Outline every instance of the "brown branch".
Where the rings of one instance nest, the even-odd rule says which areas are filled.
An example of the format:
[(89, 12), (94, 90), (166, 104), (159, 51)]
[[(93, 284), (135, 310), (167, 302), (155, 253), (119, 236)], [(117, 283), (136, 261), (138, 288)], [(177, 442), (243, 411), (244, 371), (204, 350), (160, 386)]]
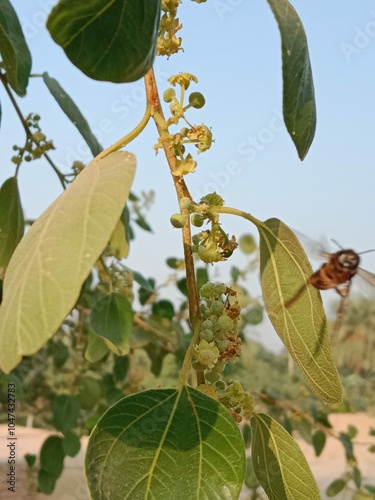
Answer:
[[(190, 324), (193, 325), (193, 321), (199, 317), (199, 300), (197, 290), (195, 275), (195, 269), (193, 255), (191, 248), (191, 233), (190, 224), (186, 223), (182, 230), (182, 234), (186, 272), (187, 285), (189, 301), (189, 314)], [(144, 78), (145, 82), (147, 100), (153, 110), (153, 115), (158, 132), (161, 137), (163, 130), (160, 124), (155, 118), (155, 113), (165, 120), (159, 97), (157, 86), (153, 69), (150, 69)], [(176, 164), (176, 158), (172, 149), (167, 141), (163, 141), (163, 147), (173, 180), (178, 200), (184, 197), (192, 199), (184, 180), (183, 176), (179, 176), (173, 175)], [(185, 211), (186, 215), (189, 212)]]

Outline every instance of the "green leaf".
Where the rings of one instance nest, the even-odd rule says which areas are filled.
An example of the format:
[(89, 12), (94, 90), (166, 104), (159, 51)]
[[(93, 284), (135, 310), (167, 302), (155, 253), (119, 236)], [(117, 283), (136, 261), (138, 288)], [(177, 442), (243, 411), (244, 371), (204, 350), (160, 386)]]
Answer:
[(96, 80), (110, 81), (116, 83), (130, 82), (140, 79), (151, 68), (155, 56), (157, 36), (160, 16), (160, 0), (93, 0), (89, 2), (78, 2), (74, 0), (62, 0), (54, 7), (47, 21), (47, 27), (54, 41), (61, 46), (72, 63), (88, 76)]
[(344, 489), (346, 485), (346, 482), (342, 479), (336, 479), (327, 487), (326, 492), (327, 496), (330, 497), (334, 497)]
[(246, 476), (245, 479), (245, 485), (250, 489), (254, 489), (259, 488), (260, 484), (255, 474), (253, 465), (253, 461), (251, 456), (248, 456), (246, 460), (247, 466)]
[(361, 471), (356, 467), (354, 467), (353, 470), (353, 479), (355, 484), (358, 489), (361, 487), (362, 482), (362, 478)]
[(79, 399), (81, 407), (85, 410), (92, 410), (99, 402), (102, 396), (103, 390), (103, 384), (99, 375), (92, 372), (89, 375), (87, 371), (86, 374), (79, 377), (78, 381)]
[(2, 279), (6, 268), (14, 251), (22, 237), (24, 233), (24, 218), (18, 189), (17, 178), (15, 177), (11, 177), (4, 182), (0, 189), (0, 279)]
[(177, 499), (216, 498), (237, 499), (240, 493), (246, 470), (245, 455), (243, 440), (237, 425), (225, 408), (213, 399), (190, 387), (183, 387), (180, 391), (171, 389), (161, 390), (149, 390), (123, 398), (103, 415), (91, 435), (87, 451), (85, 467), (88, 484), (93, 500), (108, 498), (115, 500), (154, 498), (159, 499)]
[(133, 323), (133, 313), (131, 305), (127, 297), (118, 293), (114, 293), (102, 297), (96, 302), (90, 313), (90, 324), (94, 333), (103, 339), (109, 348), (118, 355), (126, 355), (129, 351), (129, 341)]
[(188, 296), (187, 281), (185, 277), (177, 281), (177, 287), (183, 295)]
[(36, 352), (54, 333), (75, 304), (80, 294), (82, 285), (96, 261), (106, 246), (125, 204), (135, 172), (136, 162), (132, 154), (124, 152), (115, 152), (100, 160), (93, 160), (78, 176), (66, 190), (35, 222), (17, 247), (10, 261), (4, 281), (3, 294), (3, 302), (0, 309), (0, 368), (5, 372), (11, 371), (20, 360), (22, 355), (30, 355)]
[(209, 281), (209, 278), (208, 273), (206, 268), (198, 268), (196, 271), (197, 288), (198, 290), (199, 291), (201, 287)]
[(37, 458), (35, 454), (30, 454), (28, 453), (24, 455), (24, 458), (26, 462), (28, 467), (33, 467), (36, 461), (36, 457)]
[(252, 454), (254, 471), (261, 485), (264, 489), (270, 500), (298, 500), (302, 499), (317, 500), (321, 498), (318, 487), (305, 457), (297, 444), (290, 435), (281, 425), (266, 414), (254, 414), (251, 420), (252, 436)]
[(63, 440), (61, 437), (54, 435), (47, 438), (43, 444), (40, 453), (40, 469), (48, 473), (56, 479), (60, 476), (63, 469), (63, 466), (65, 455), (62, 444)]
[(341, 432), (339, 434), (339, 438), (343, 445), (345, 450), (347, 460), (348, 459), (350, 459), (354, 457), (353, 443), (349, 435), (345, 433)]
[(16, 93), (20, 96), (25, 96), (32, 64), (31, 55), (26, 42), (16, 13), (9, 0), (0, 0), (0, 52), (6, 72), (7, 81)]
[(85, 357), (90, 363), (95, 363), (103, 358), (109, 351), (109, 349), (102, 338), (97, 336), (96, 334), (89, 330), (87, 347), (85, 353)]
[(89, 147), (94, 157), (98, 155), (103, 149), (91, 130), (88, 123), (77, 106), (71, 98), (61, 86), (57, 80), (49, 76), (47, 72), (43, 72), (43, 79), (48, 89), (70, 121), (75, 125)]
[(64, 433), (68, 431), (76, 425), (80, 412), (80, 404), (79, 399), (75, 396), (65, 394), (57, 395), (54, 401), (53, 406), (53, 420), (55, 428), (60, 431)]
[(314, 87), (306, 36), (302, 23), (295, 10), (288, 0), (267, 0), (277, 21), (281, 37), (282, 45), (283, 91), (283, 108), (284, 120), (288, 131), (296, 147), (299, 158), (303, 160), (309, 149), (314, 137), (316, 126), (316, 111)]
[(126, 234), (125, 227), (121, 218), (118, 221), (114, 231), (111, 236), (109, 243), (111, 254), (115, 256), (119, 260), (127, 258), (129, 253), (130, 248), (126, 238)]
[(274, 327), (290, 354), (297, 364), (308, 384), (318, 397), (327, 403), (341, 402), (342, 397), (342, 388), (333, 357), (327, 330), (327, 322), (319, 291), (308, 283), (308, 279), (314, 273), (302, 247), (293, 232), (279, 220), (274, 218), (258, 224), (258, 228), (260, 235), (260, 260), (262, 288), (265, 308)]
[(309, 444), (312, 444), (312, 424), (305, 419), (301, 419), (303, 420), (297, 420), (295, 427), (298, 431), (301, 437), (305, 441)]
[(50, 495), (54, 490), (56, 483), (56, 476), (42, 469), (41, 468), (38, 472), (38, 489), (43, 493), (47, 495)]
[(323, 450), (326, 442), (326, 435), (323, 431), (319, 429), (312, 436), (312, 442), (316, 456), (319, 457)]
[(172, 320), (173, 319), (175, 314), (173, 305), (170, 301), (166, 300), (161, 300), (159, 301), (154, 303), (152, 307), (152, 313), (155, 315)]
[(142, 288), (151, 293), (154, 293), (155, 289), (154, 285), (156, 284), (145, 278), (144, 278), (142, 274), (136, 271), (132, 270), (129, 270), (132, 272), (134, 281), (136, 281)]
[(365, 484), (364, 487), (366, 489), (375, 497), (375, 486), (367, 484)]
[(66, 433), (65, 434), (62, 443), (64, 453), (68, 456), (73, 457), (77, 455), (80, 450), (81, 446), (79, 438), (76, 434), (70, 431)]
[(136, 224), (140, 227), (146, 231), (151, 232), (152, 232), (152, 230), (150, 226), (147, 222), (145, 218), (142, 216), (138, 216), (138, 217), (135, 221)]

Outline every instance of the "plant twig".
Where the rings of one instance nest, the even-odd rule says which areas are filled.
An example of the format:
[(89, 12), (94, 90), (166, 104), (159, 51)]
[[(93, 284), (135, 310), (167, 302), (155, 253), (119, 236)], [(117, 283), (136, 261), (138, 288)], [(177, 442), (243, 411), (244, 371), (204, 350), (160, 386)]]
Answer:
[(119, 140), (115, 143), (104, 150), (97, 155), (96, 159), (101, 159), (125, 146), (137, 137), (143, 130), (146, 126), (151, 116), (151, 106), (147, 105), (145, 113), (143, 117), (137, 126), (128, 134)]
[[(191, 246), (191, 231), (190, 224), (188, 221), (182, 229), (182, 235), (187, 284), (190, 324), (194, 332), (192, 341), (185, 356), (180, 378), (180, 386), (186, 383), (192, 359), (192, 354), (195, 343), (199, 340), (199, 329), (196, 325), (200, 323), (200, 317), (199, 300), (196, 282), (194, 261)], [(150, 69), (144, 78), (145, 84), (147, 101), (152, 110), (155, 123), (160, 137), (165, 130), (162, 126), (166, 123), (158, 92), (154, 71)], [(176, 157), (170, 145), (167, 141), (163, 141), (163, 147), (173, 180), (178, 200), (184, 197), (192, 198), (185, 183), (183, 176), (178, 176), (174, 175), (176, 168)], [(197, 385), (204, 384), (204, 371), (197, 371)], [(188, 210), (182, 210), (182, 213), (188, 214)]]
[[(31, 139), (37, 146), (38, 144), (33, 140), (33, 135), (31, 131), (27, 122), (23, 116), (21, 111), (12, 93), (10, 88), (5, 74), (0, 71), (0, 79), (18, 116), (25, 131), (27, 138)], [(62, 173), (54, 163), (48, 154), (45, 152), (43, 155), (57, 175), (61, 184), (64, 190), (66, 188), (66, 182), (64, 174)]]
[[(186, 223), (182, 230), (183, 245), (186, 269), (186, 274), (189, 303), (189, 312), (190, 324), (193, 325), (194, 320), (199, 317), (199, 300), (197, 290), (195, 275), (195, 269), (191, 245), (191, 233), (190, 224)], [(153, 112), (153, 117), (160, 137), (163, 131), (162, 124), (165, 120), (164, 114), (160, 102), (157, 86), (153, 69), (150, 69), (144, 78), (145, 82), (147, 100), (151, 107)], [(163, 147), (173, 180), (178, 199), (179, 200), (184, 197), (192, 198), (185, 183), (183, 176), (179, 176), (173, 175), (176, 165), (176, 158), (173, 151), (167, 141), (163, 141)]]

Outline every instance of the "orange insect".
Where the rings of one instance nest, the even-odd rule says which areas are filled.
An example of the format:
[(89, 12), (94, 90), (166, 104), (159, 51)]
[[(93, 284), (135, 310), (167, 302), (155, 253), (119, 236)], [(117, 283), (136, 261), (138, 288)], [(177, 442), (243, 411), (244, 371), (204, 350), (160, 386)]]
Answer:
[(374, 250), (358, 253), (351, 249), (343, 249), (335, 240), (331, 240), (341, 248), (338, 252), (330, 253), (320, 250), (318, 254), (328, 260), (319, 269), (312, 274), (308, 280), (307, 284), (303, 285), (292, 298), (285, 304), (288, 308), (299, 298), (306, 286), (310, 284), (320, 290), (335, 289), (342, 298), (337, 312), (336, 321), (334, 329), (338, 329), (343, 315), (350, 289), (352, 280), (355, 275), (358, 275), (373, 287), (375, 287), (375, 275), (359, 267), (360, 261), (360, 255)]

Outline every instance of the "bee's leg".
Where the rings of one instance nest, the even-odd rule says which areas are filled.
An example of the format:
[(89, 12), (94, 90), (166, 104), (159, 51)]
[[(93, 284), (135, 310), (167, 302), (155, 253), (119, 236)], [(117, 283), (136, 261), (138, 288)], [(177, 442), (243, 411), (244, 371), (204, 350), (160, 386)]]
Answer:
[(307, 284), (305, 284), (300, 287), (300, 288), (294, 295), (293, 297), (284, 303), (284, 307), (286, 308), (290, 308), (299, 298), (300, 297), (307, 286)]
[(339, 293), (341, 297), (341, 298), (336, 315), (336, 318), (333, 327), (332, 331), (331, 338), (332, 345), (336, 345), (339, 341), (339, 335), (342, 323), (343, 316), (347, 309), (348, 303), (348, 293), (340, 293), (344, 290), (342, 288)]

